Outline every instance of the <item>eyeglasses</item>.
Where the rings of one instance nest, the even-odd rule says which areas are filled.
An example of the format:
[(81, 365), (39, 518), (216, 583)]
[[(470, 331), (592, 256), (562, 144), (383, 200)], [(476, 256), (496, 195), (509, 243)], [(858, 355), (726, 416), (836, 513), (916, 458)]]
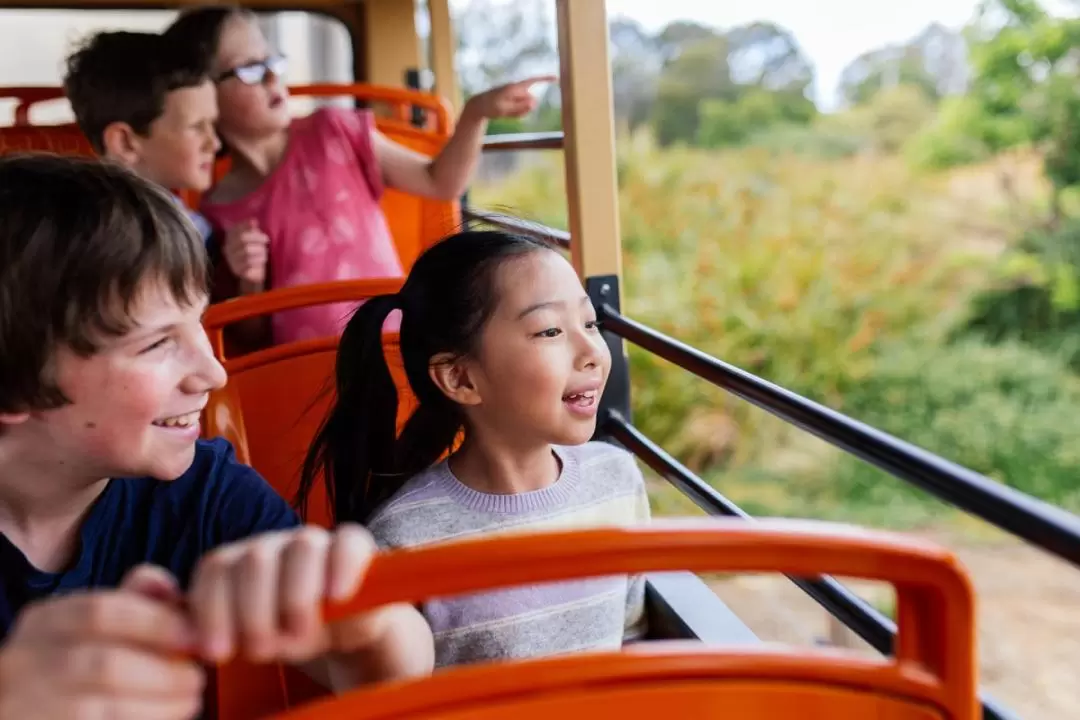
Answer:
[(281, 78), (287, 70), (287, 59), (282, 55), (274, 55), (262, 60), (249, 63), (224, 72), (218, 76), (217, 82), (222, 82), (232, 77), (236, 77), (241, 82), (247, 85), (257, 85), (264, 82), (268, 73)]

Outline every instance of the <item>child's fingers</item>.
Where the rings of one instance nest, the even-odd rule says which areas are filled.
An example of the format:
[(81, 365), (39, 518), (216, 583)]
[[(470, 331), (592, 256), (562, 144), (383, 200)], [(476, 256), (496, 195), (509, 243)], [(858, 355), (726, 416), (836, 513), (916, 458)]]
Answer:
[(240, 236), (240, 241), (246, 246), (253, 245), (262, 246), (266, 246), (269, 244), (270, 240), (269, 236), (257, 229), (249, 230)]
[(328, 581), (328, 596), (335, 601), (345, 601), (354, 595), (360, 586), (376, 550), (376, 546), (369, 532), (359, 525), (344, 522), (335, 531), (329, 552), (328, 563), (329, 574)]
[(215, 661), (225, 661), (234, 653), (236, 628), (234, 620), (237, 608), (233, 596), (232, 569), (231, 564), (242, 548), (226, 547), (212, 552), (202, 560), (196, 570), (189, 596), (189, 606), (197, 632), (201, 651), (208, 658)]
[(54, 677), (61, 675), (63, 684), (107, 697), (132, 696), (154, 697), (162, 700), (175, 699), (180, 700), (201, 694), (204, 684), (203, 672), (195, 661), (177, 656), (169, 656), (128, 647), (103, 644), (83, 644), (72, 647), (57, 647), (57, 663), (52, 670)]
[(324, 651), (328, 643), (327, 633), (321, 622), (322, 606), (325, 594), (328, 560), (328, 552), (331, 542), (329, 534), (320, 528), (308, 527), (294, 534), (282, 553), (278, 599), (281, 616), (284, 655), (290, 659), (301, 660), (316, 651)]
[(20, 718), (107, 718), (111, 720), (185, 720), (199, 716), (204, 701), (201, 689), (181, 694), (175, 691), (169, 695), (141, 695), (128, 688), (122, 693), (94, 691), (82, 686), (64, 687), (49, 667), (41, 672), (46, 679), (16, 677), (10, 674), (6, 676), (4, 705), (5, 717)]
[(120, 584), (121, 588), (135, 592), (149, 598), (159, 600), (177, 606), (182, 602), (182, 595), (176, 579), (165, 569), (154, 565), (144, 564), (132, 569), (125, 575)]
[(277, 599), (280, 571), (280, 559), (278, 547), (271, 543), (251, 545), (239, 560), (232, 580), (234, 596), (236, 600), (236, 618), (243, 654), (249, 661), (264, 662), (273, 659), (278, 648), (279, 614)]
[(548, 83), (558, 81), (558, 76), (553, 74), (547, 74), (534, 76), (517, 81), (511, 85), (511, 87), (518, 88), (527, 88), (540, 83)]
[(268, 252), (265, 246), (256, 244), (247, 246), (243, 248), (243, 256), (246, 262), (250, 264), (262, 265), (266, 263), (268, 259)]
[(202, 698), (200, 693), (192, 697), (171, 699), (149, 698), (97, 698), (81, 705), (87, 709), (77, 709), (73, 714), (62, 717), (80, 717), (109, 718), (109, 720), (184, 720), (198, 716), (202, 708)]
[(100, 591), (75, 594), (51, 599), (27, 606), (21, 614), (12, 635), (30, 641), (51, 642), (102, 641), (143, 646), (163, 651), (180, 652), (189, 650), (193, 640), (191, 627), (184, 616), (176, 608), (136, 593), (120, 591)]

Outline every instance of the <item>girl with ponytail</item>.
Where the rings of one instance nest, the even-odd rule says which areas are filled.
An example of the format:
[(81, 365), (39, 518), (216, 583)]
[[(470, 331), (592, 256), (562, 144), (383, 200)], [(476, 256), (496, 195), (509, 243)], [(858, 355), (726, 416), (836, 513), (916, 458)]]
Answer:
[[(364, 522), (382, 547), (405, 547), (484, 533), (648, 522), (649, 510), (643, 479), (632, 456), (612, 446), (589, 441), (594, 433), (599, 402), (610, 368), (610, 356), (599, 331), (594, 310), (574, 270), (559, 253), (539, 240), (495, 231), (467, 231), (448, 237), (420, 256), (398, 295), (375, 297), (358, 308), (342, 334), (336, 367), (336, 397), (303, 466), (301, 504), (321, 474), (336, 522)], [(422, 609), (435, 635), (436, 666), (512, 657), (532, 657), (576, 650), (614, 648), (643, 634), (643, 578), (610, 577), (493, 592), (426, 603)], [(380, 338), (388, 314), (400, 309), (400, 345), (406, 377), (420, 405), (396, 435), (398, 398)]]

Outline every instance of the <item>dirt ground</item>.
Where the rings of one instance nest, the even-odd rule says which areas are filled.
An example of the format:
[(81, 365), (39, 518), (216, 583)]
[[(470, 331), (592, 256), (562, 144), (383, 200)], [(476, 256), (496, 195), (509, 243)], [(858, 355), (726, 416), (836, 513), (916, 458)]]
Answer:
[[(1016, 540), (995, 538), (986, 540), (939, 533), (923, 533), (953, 550), (967, 567), (977, 587), (979, 609), (980, 674), (982, 688), (1024, 720), (1072, 720), (1080, 717), (1080, 571)], [(826, 612), (784, 578), (771, 576), (744, 576), (709, 580), (716, 592), (762, 639), (804, 645), (827, 639), (831, 631)], [(889, 599), (892, 591), (880, 585), (849, 583), (854, 590), (872, 602)]]

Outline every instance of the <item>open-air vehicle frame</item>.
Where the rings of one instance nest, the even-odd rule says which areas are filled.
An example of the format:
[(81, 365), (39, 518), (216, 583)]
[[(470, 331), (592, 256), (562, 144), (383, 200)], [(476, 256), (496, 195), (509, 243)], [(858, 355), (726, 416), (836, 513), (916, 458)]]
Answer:
[[(489, 137), (484, 152), (563, 149), (570, 229), (566, 232), (476, 211), (462, 202), (435, 202), (388, 191), (382, 203), (404, 265), (408, 268), (422, 250), (469, 218), (541, 237), (567, 250), (596, 307), (614, 363), (601, 408), (598, 436), (627, 448), (709, 514), (730, 519), (629, 530), (596, 530), (481, 540), (390, 553), (377, 559), (359, 597), (329, 613), (354, 612), (381, 604), (529, 582), (611, 573), (646, 572), (651, 640), (616, 652), (452, 669), (427, 679), (380, 686), (335, 699), (285, 668), (230, 663), (212, 672), (206, 712), (223, 720), (278, 716), (292, 718), (522, 718), (620, 716), (768, 718), (883, 717), (910, 720), (1015, 717), (977, 689), (974, 600), (967, 576), (948, 553), (905, 537), (814, 523), (754, 521), (643, 434), (632, 422), (626, 342), (632, 343), (872, 464), (1075, 565), (1080, 565), (1080, 519), (794, 394), (644, 326), (621, 313), (621, 263), (605, 0), (553, 0), (557, 13), (563, 132)], [(328, 336), (234, 355), (225, 340), (225, 327), (240, 320), (312, 304), (356, 300), (399, 289), (401, 279), (347, 281), (274, 290), (213, 305), (204, 319), (212, 344), (229, 373), (229, 386), (213, 395), (202, 420), (205, 435), (223, 435), (283, 496), (292, 497), (300, 463), (325, 408), (337, 340)], [(420, 59), (415, 0), (250, 0), (244, 4), (256, 10), (299, 10), (332, 16), (342, 22), (363, 52), (354, 56), (355, 84), (292, 87), (293, 95), (343, 96), (386, 106), (377, 122), (383, 133), (419, 151), (434, 155), (449, 136), (460, 99), (453, 70), (455, 42), (447, 0), (427, 0), (433, 92), (415, 89)], [(768, 648), (691, 571), (780, 571), (885, 657), (873, 660), (836, 651)], [(0, 153), (29, 149), (89, 155), (90, 147), (74, 125), (34, 125), (29, 108), (63, 97), (59, 87), (0, 87), (0, 97), (19, 101), (12, 126), (0, 128)], [(883, 580), (897, 587), (897, 621), (895, 625), (832, 578), (832, 574)], [(0, 0), (3, 8), (174, 9), (186, 3), (172, 0)], [(384, 344), (402, 397), (411, 396), (397, 354), (397, 337), (387, 334)], [(317, 490), (307, 520), (325, 525), (329, 514)], [(405, 401), (399, 421), (411, 410)]]

